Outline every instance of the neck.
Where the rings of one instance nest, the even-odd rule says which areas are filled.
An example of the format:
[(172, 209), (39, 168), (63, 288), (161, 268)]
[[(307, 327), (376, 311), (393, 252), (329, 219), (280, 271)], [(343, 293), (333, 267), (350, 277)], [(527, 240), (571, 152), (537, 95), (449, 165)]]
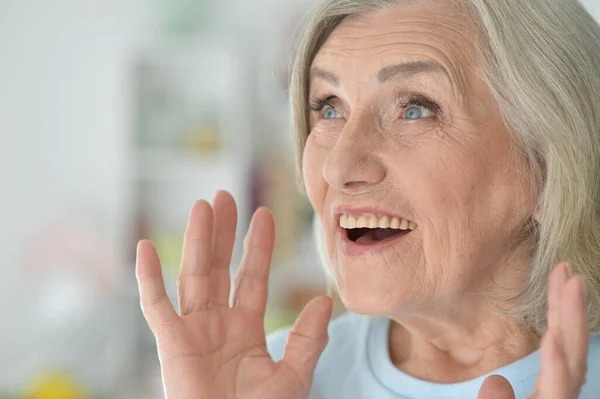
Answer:
[(396, 367), (417, 378), (440, 383), (452, 383), (464, 381), (477, 377), (520, 359), (536, 350), (539, 346), (540, 337), (529, 329), (517, 317), (501, 315), (495, 307), (483, 298), (470, 298), (460, 303), (453, 301), (452, 306), (446, 306), (441, 311), (439, 306), (434, 314), (425, 314), (421, 311), (417, 313), (394, 315), (389, 340), (391, 358)]

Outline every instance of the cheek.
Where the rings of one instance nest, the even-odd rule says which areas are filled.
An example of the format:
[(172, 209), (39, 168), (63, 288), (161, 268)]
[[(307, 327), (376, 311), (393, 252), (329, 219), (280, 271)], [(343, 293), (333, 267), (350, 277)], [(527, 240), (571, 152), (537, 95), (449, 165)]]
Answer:
[(322, 172), (325, 159), (327, 155), (327, 151), (323, 147), (317, 146), (312, 136), (309, 136), (303, 154), (303, 177), (306, 191), (310, 202), (317, 213), (321, 216), (324, 205), (325, 198), (327, 190), (327, 184)]
[(512, 219), (515, 215), (517, 200), (520, 196), (517, 186), (509, 183), (513, 178), (514, 171), (506, 150), (497, 144), (495, 152), (491, 152), (487, 146), (476, 148), (463, 147), (460, 151), (445, 152), (441, 151), (432, 151), (428, 154), (430, 161), (421, 163), (420, 179), (415, 178), (412, 186), (420, 197), (417, 199), (424, 213), (432, 222), (427, 251), (441, 257), (450, 257), (454, 266), (472, 264), (476, 261), (483, 265), (481, 256), (495, 254), (505, 247), (506, 235), (503, 228), (517, 224)]

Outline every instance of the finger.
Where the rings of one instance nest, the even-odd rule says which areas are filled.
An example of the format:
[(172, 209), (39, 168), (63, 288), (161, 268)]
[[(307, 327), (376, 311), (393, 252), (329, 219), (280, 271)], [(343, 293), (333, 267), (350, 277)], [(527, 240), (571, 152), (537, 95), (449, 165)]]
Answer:
[(514, 391), (510, 383), (507, 379), (502, 376), (498, 375), (493, 375), (486, 378), (483, 383), (480, 389), (478, 394), (477, 399), (515, 399)]
[(309, 303), (303, 310), (298, 317), (289, 334), (282, 361), (293, 369), (306, 387), (309, 388), (318, 359), (325, 348), (328, 341), (327, 327), (331, 316), (332, 308), (332, 302), (331, 298), (322, 296), (313, 299)]
[(262, 318), (264, 314), (266, 306), (268, 291), (268, 277), (275, 238), (275, 228), (272, 214), (267, 208), (260, 208), (253, 216), (248, 234), (245, 240), (244, 254), (240, 268), (236, 276), (233, 304), (234, 307), (240, 307), (256, 313)]
[(562, 295), (561, 320), (561, 330), (564, 353), (566, 358), (571, 384), (571, 388), (579, 388), (583, 385), (587, 368), (587, 362), (589, 338), (587, 311), (587, 298), (584, 279), (580, 276), (573, 276), (568, 282), (564, 288)]
[(563, 290), (569, 278), (569, 266), (567, 262), (562, 262), (555, 266), (550, 276), (548, 286), (548, 313), (547, 317), (548, 323), (548, 329), (558, 328), (560, 325), (560, 318), (561, 298)]
[(137, 279), (141, 305), (143, 313), (151, 329), (154, 331), (158, 325), (171, 322), (178, 317), (167, 295), (164, 283), (160, 261), (153, 245), (149, 241), (143, 240), (138, 243), (136, 261), (136, 279)]
[(216, 194), (213, 204), (214, 230), (213, 236), (212, 263), (212, 267), (210, 272), (211, 292), (211, 305), (224, 306), (229, 307), (230, 281), (230, 266), (236, 230), (237, 220), (237, 211), (235, 201), (229, 192), (220, 191)]
[(560, 340), (560, 329), (552, 329), (547, 332), (543, 340), (541, 351), (541, 378), (544, 384), (540, 384), (540, 391), (539, 398), (548, 399), (570, 399), (574, 397), (570, 394), (569, 379), (569, 372)]
[(204, 199), (195, 203), (191, 210), (184, 238), (181, 266), (178, 282), (179, 294), (179, 306), (181, 315), (185, 316), (197, 310), (207, 308), (210, 300), (210, 277), (213, 224), (213, 214), (211, 206)]

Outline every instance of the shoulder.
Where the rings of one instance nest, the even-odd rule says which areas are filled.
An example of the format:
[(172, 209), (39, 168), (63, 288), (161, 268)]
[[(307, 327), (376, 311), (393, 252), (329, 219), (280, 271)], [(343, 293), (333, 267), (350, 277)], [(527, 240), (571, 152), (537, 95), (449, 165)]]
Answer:
[(382, 395), (368, 365), (367, 351), (371, 328), (377, 317), (347, 313), (332, 322), (329, 329), (329, 341), (318, 362), (315, 371), (310, 399), (341, 398), (373, 398), (386, 399), (387, 395)]
[[(342, 353), (346, 355), (352, 355), (353, 350), (355, 351), (361, 346), (357, 343), (366, 342), (371, 317), (347, 312), (330, 322), (328, 329), (329, 341), (321, 359), (326, 359), (331, 356), (336, 356)], [(283, 356), (285, 346), (291, 327), (287, 327), (274, 332), (267, 337), (267, 349), (274, 361), (279, 361)]]
[[(341, 397), (367, 397), (388, 398), (388, 393), (381, 391), (368, 366), (367, 351), (371, 327), (380, 318), (347, 312), (331, 322), (328, 328), (329, 341), (318, 361), (311, 389), (310, 399), (317, 399)], [(267, 348), (274, 361), (278, 361), (282, 358), (287, 338), (290, 328), (285, 328), (270, 335), (267, 341)]]
[(579, 399), (596, 399), (600, 398), (600, 335), (596, 335), (590, 340), (590, 344), (588, 358), (588, 370), (586, 378), (586, 382), (581, 391)]

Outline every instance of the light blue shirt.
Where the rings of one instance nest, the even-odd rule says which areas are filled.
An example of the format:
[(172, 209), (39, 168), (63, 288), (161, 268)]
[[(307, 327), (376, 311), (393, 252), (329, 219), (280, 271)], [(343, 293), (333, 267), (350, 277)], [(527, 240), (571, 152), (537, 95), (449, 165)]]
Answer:
[[(540, 352), (537, 351), (523, 358), (480, 377), (460, 383), (444, 384), (429, 382), (412, 377), (396, 368), (391, 362), (388, 351), (388, 333), (390, 325), (390, 319), (346, 313), (332, 322), (329, 327), (329, 342), (318, 362), (309, 399), (335, 399), (339, 398), (356, 399), (475, 399), (483, 381), (488, 375), (499, 374), (508, 379), (512, 385), (517, 399), (525, 399), (532, 393), (540, 366)], [(589, 352), (587, 381), (578, 399), (600, 399), (600, 335), (591, 339)], [(289, 328), (274, 332), (267, 340), (267, 347), (275, 361), (281, 360)]]

